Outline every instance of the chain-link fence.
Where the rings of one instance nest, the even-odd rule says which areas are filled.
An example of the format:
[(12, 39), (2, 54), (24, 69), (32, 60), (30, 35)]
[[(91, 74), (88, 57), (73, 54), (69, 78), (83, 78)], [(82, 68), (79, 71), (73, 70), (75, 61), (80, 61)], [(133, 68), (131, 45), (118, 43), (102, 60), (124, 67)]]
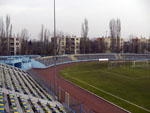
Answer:
[(55, 96), (54, 89), (54, 84), (47, 80), (43, 77), (42, 77), (36, 73), (34, 72), (31, 73), (33, 74), (30, 74), (34, 79), (40, 83), (40, 85), (41, 85), (52, 95), (57, 97), (58, 101), (62, 103), (70, 113), (94, 113), (93, 111), (84, 105), (84, 103), (80, 102), (80, 101), (73, 98), (72, 95), (71, 95), (64, 89), (60, 86), (57, 86), (57, 93)]

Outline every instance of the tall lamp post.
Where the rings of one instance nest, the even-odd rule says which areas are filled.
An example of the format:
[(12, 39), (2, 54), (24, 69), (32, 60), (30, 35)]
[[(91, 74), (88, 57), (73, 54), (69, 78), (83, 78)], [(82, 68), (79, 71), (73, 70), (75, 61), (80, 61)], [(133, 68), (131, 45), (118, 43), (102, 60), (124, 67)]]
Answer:
[(54, 90), (55, 96), (57, 92), (56, 91), (57, 84), (56, 79), (56, 20), (55, 7), (55, 0), (54, 1)]

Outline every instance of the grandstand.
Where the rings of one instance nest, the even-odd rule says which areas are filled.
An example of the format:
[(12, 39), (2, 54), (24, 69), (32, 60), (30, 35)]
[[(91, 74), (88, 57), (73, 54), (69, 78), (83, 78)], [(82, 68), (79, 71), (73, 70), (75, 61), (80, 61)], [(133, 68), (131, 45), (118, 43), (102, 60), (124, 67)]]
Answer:
[[(126, 53), (120, 54), (112, 54), (114, 53), (107, 54), (104, 53), (100, 54), (85, 54), (81, 55), (81, 54), (76, 55), (62, 56), (57, 56), (56, 58), (56, 62), (57, 64), (68, 63), (76, 62), (87, 61), (98, 61), (100, 59), (104, 59), (106, 58), (111, 61), (122, 60), (129, 60), (127, 61), (132, 60), (150, 60), (150, 54), (127, 54), (129, 53), (125, 54)], [(54, 57), (50, 56), (52, 57), (45, 57), (47, 58), (40, 57), (36, 59), (38, 61), (46, 66), (50, 66), (54, 65)]]
[(121, 54), (121, 56), (122, 56), (124, 60), (150, 60), (150, 54), (133, 54), (129, 53), (131, 54)]
[(86, 55), (75, 55), (75, 57), (79, 60), (83, 60), (87, 59), (85, 60), (89, 59), (87, 60), (94, 59), (98, 59), (96, 60), (101, 59), (102, 59), (106, 58), (110, 60), (116, 60), (115, 54), (90, 54)]
[(40, 86), (40, 84), (35, 81), (29, 74), (22, 70), (21, 69), (6, 65), (7, 64), (0, 64), (0, 113), (65, 113), (65, 111), (63, 107), (59, 102), (55, 100), (53, 96), (48, 93), (44, 88)]
[[(119, 58), (116, 58), (115, 54), (87, 54), (87, 55), (85, 54), (83, 55), (75, 55), (61, 56), (57, 56), (56, 59), (56, 63), (58, 64), (67, 63), (71, 62), (69, 63), (75, 62), (77, 62), (80, 61), (78, 62), (83, 61), (99, 61), (97, 60), (106, 58), (110, 60), (116, 60)], [(52, 66), (54, 63), (54, 57), (49, 57), (43, 58), (45, 57), (41, 58), (40, 57), (36, 59), (38, 61), (46, 66)]]
[[(56, 58), (56, 62), (57, 64), (68, 63), (76, 62), (85, 61), (98, 61), (100, 59), (106, 59), (106, 58), (111, 61), (122, 60), (150, 60), (150, 54), (131, 54), (125, 53), (121, 54), (109, 53), (110, 54), (106, 53), (101, 53), (103, 54), (81, 54), (75, 55), (57, 56)], [(50, 56), (52, 57), (45, 57), (47, 58), (40, 57), (36, 59), (38, 61), (46, 66), (52, 66), (54, 63), (54, 57)]]
[[(38, 61), (42, 63), (47, 66), (55, 64), (54, 63), (54, 57), (49, 57), (47, 58), (41, 58), (35, 59)], [(71, 61), (73, 60), (67, 56), (57, 56), (56, 59), (56, 63), (59, 63)]]

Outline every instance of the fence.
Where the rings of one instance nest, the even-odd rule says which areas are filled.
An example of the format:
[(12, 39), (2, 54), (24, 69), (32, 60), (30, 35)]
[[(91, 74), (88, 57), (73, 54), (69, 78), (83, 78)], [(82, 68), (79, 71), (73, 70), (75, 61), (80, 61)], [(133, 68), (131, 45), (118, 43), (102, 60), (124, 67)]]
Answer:
[(54, 84), (47, 80), (43, 78), (35, 72), (31, 71), (33, 72), (28, 73), (37, 81), (39, 82), (37, 83), (41, 83), (39, 84), (43, 86), (41, 87), (44, 87), (49, 93), (55, 97), (56, 97), (56, 99), (64, 105), (68, 112), (69, 113), (95, 113), (92, 110), (85, 106), (82, 102), (78, 101), (71, 96), (73, 95), (71, 95), (64, 89), (60, 86), (57, 86), (57, 92), (56, 90), (57, 94), (55, 96), (54, 91)]

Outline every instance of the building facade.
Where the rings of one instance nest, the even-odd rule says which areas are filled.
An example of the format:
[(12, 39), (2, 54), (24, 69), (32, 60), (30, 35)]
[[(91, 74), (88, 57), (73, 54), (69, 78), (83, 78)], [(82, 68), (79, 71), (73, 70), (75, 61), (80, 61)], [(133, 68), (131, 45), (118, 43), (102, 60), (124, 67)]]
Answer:
[(104, 37), (100, 37), (102, 38), (97, 38), (98, 51), (98, 52), (103, 53), (106, 51), (107, 45), (107, 44)]
[(139, 53), (140, 51), (140, 39), (136, 38), (135, 38), (131, 40), (132, 48), (132, 53)]
[[(80, 38), (75, 37), (71, 37), (67, 36), (66, 37), (62, 36), (63, 37), (57, 37), (56, 40), (57, 50), (57, 54), (61, 55), (64, 54), (79, 54), (80, 52)], [(54, 37), (53, 38), (52, 36), (51, 41), (54, 45)]]
[[(100, 37), (102, 38), (97, 38), (97, 40), (99, 52), (104, 52), (108, 53), (112, 52), (112, 42), (113, 44), (116, 40), (117, 39), (113, 39), (109, 37)], [(122, 52), (123, 52), (124, 42), (123, 38), (121, 38), (118, 40), (119, 46), (119, 51)], [(117, 45), (114, 46), (117, 47)], [(117, 44), (116, 42), (115, 44)]]
[(21, 53), (21, 39), (19, 38), (14, 37), (12, 38), (3, 38), (3, 45), (6, 50), (6, 53), (4, 54), (9, 55), (20, 55)]
[(139, 48), (141, 53), (149, 53), (150, 45), (150, 39), (144, 38), (140, 38), (140, 47)]

